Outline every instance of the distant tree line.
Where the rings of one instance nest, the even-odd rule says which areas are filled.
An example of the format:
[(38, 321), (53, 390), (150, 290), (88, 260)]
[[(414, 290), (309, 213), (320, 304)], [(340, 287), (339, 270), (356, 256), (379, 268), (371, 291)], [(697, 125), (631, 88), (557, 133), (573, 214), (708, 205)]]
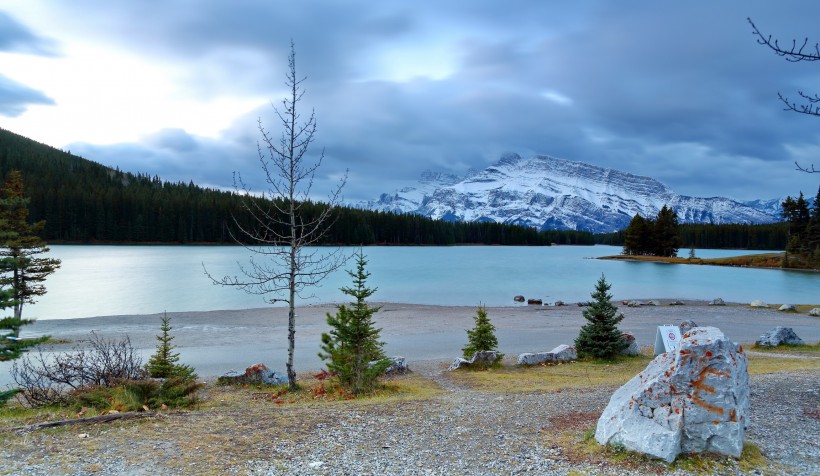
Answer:
[(811, 205), (801, 192), (797, 198), (787, 197), (781, 205), (783, 216), (786, 220), (788, 228), (788, 241), (786, 247), (786, 251), (797, 255), (809, 263), (820, 263), (820, 187)]
[[(784, 222), (766, 224), (679, 224), (678, 229), (681, 246), (686, 247), (720, 249), (785, 250), (788, 239), (788, 224)], [(625, 230), (619, 232), (594, 235), (595, 243), (616, 246), (624, 246)]]
[[(155, 176), (122, 172), (0, 129), (0, 180), (4, 180), (13, 169), (22, 171), (32, 221), (47, 221), (39, 236), (51, 242), (102, 243), (233, 243), (230, 233), (236, 224), (253, 228), (252, 219), (242, 209), (241, 197), (236, 193), (199, 187), (191, 182), (168, 183)], [(336, 212), (338, 218), (324, 240), (324, 244), (447, 245), (458, 244), (541, 245), (558, 244), (595, 244), (592, 233), (573, 231), (539, 231), (530, 227), (486, 222), (446, 222), (411, 214), (399, 214), (340, 207)], [(307, 203), (307, 215), (320, 213), (326, 205), (319, 203)]]
[(664, 205), (655, 218), (646, 218), (636, 214), (624, 232), (623, 254), (630, 255), (646, 255), (667, 257), (676, 255), (679, 248), (680, 240), (678, 233), (678, 218), (676, 212), (671, 208)]

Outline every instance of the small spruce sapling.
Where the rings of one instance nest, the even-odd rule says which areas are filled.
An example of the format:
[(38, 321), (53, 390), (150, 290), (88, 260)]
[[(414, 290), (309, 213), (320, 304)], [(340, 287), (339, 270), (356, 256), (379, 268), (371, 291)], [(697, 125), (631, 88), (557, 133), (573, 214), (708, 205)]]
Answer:
[[(485, 351), (497, 351), (498, 341), (495, 335), (495, 327), (491, 322), (488, 316), (486, 308), (483, 305), (477, 308), (474, 318), (474, 328), (467, 330), (468, 340), (468, 344), (462, 349), (464, 358), (469, 360), (474, 356), (476, 352)], [(504, 354), (498, 352), (496, 362), (500, 361)]]
[(353, 286), (340, 288), (343, 293), (353, 297), (356, 301), (348, 305), (340, 305), (335, 315), (327, 314), (327, 323), (332, 328), (330, 332), (321, 334), (322, 343), (319, 357), (327, 362), (327, 367), (331, 372), (335, 372), (341, 386), (355, 395), (359, 395), (373, 390), (378, 379), (392, 363), (383, 352), (383, 342), (379, 341), (380, 330), (374, 327), (373, 316), (381, 307), (372, 307), (365, 301), (376, 292), (377, 288), (368, 288), (365, 283), (370, 274), (365, 269), (367, 262), (361, 250), (356, 255), (356, 272), (346, 271), (353, 279)]
[(171, 342), (174, 337), (169, 333), (172, 329), (169, 318), (166, 312), (161, 319), (162, 323), (161, 328), (162, 334), (156, 336), (158, 343), (155, 353), (151, 357), (145, 367), (149, 375), (154, 378), (173, 378), (192, 379), (196, 378), (193, 368), (187, 365), (178, 364), (179, 358), (179, 353), (173, 351), (175, 347)]
[(589, 322), (582, 327), (578, 336), (575, 341), (575, 346), (579, 357), (590, 357), (600, 359), (611, 359), (622, 351), (626, 349), (628, 345), (621, 331), (617, 328), (617, 324), (624, 318), (623, 314), (617, 314), (617, 307), (611, 303), (612, 295), (608, 292), (611, 287), (606, 281), (603, 273), (596, 285), (595, 291), (591, 295), (593, 299), (583, 311), (583, 316)]

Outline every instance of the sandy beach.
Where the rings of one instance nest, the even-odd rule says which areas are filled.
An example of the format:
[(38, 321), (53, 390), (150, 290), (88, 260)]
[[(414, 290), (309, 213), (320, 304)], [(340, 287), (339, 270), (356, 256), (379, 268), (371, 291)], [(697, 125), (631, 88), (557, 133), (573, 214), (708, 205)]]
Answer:
[[(284, 371), (287, 354), (287, 309), (278, 307), (256, 309), (170, 313), (174, 342), (184, 363), (194, 366), (201, 377), (208, 378), (261, 362), (276, 370)], [(632, 308), (618, 304), (625, 317), (620, 326), (621, 330), (634, 333), (641, 345), (653, 345), (657, 326), (691, 320), (702, 326), (717, 326), (730, 338), (744, 344), (752, 343), (763, 333), (776, 326), (790, 326), (807, 344), (820, 342), (820, 319), (803, 314), (786, 313), (771, 309), (753, 309), (746, 305), (709, 306), (704, 301), (688, 301), (682, 306), (668, 306), (669, 300), (660, 300), (663, 305)], [(387, 354), (405, 356), (412, 367), (413, 362), (448, 362), (460, 355), (460, 349), (466, 342), (466, 330), (473, 325), (474, 307), (379, 303), (383, 308), (375, 316)], [(488, 308), (489, 315), (497, 329), (500, 350), (511, 359), (524, 352), (547, 351), (561, 344), (571, 344), (585, 322), (581, 308), (573, 304), (569, 306), (517, 306)], [(53, 351), (66, 351), (79, 344), (93, 332), (105, 337), (118, 338), (127, 335), (146, 360), (155, 349), (161, 314), (151, 314), (40, 321), (26, 328), (26, 332), (36, 335), (46, 334), (68, 342), (50, 346)], [(298, 372), (321, 369), (322, 363), (318, 356), (321, 333), (328, 331), (326, 312), (336, 312), (333, 305), (298, 307), (295, 364)], [(9, 363), (0, 363), (0, 386), (9, 383)]]

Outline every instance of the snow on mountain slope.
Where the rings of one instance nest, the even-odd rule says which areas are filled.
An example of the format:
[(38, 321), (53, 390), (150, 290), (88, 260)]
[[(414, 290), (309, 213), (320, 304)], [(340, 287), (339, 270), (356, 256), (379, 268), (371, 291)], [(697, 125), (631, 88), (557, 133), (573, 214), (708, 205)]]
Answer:
[(776, 216), (726, 198), (698, 198), (678, 195), (656, 180), (611, 169), (545, 156), (536, 156), (525, 159), (516, 154), (505, 154), (497, 163), (481, 171), (475, 171), (462, 178), (453, 175), (425, 172), (416, 186), (405, 187), (391, 194), (382, 194), (378, 200), (356, 204), (362, 208), (403, 213), (416, 213), (436, 219), (467, 221), (487, 221), (519, 224), (545, 229), (572, 229), (596, 232), (612, 232), (625, 228), (636, 213), (653, 217), (665, 203), (677, 212), (681, 223), (765, 223), (775, 221)]

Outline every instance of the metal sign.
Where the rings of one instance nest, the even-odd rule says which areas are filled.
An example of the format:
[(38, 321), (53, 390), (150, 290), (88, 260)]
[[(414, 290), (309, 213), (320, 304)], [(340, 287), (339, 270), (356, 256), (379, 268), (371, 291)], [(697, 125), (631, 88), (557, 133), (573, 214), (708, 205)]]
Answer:
[(663, 326), (658, 326), (656, 336), (654, 350), (654, 355), (656, 356), (663, 353), (672, 351), (677, 348), (681, 339), (681, 334), (678, 326), (668, 325)]

